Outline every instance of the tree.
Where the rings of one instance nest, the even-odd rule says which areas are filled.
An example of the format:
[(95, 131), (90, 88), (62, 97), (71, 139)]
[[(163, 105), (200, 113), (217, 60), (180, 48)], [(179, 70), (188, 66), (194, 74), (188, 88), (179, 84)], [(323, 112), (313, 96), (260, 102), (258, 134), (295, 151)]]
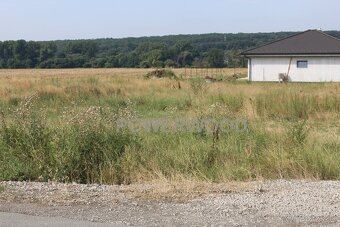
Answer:
[(40, 49), (40, 62), (42, 62), (52, 58), (54, 58), (55, 55), (57, 51), (57, 47), (55, 43), (51, 42), (45, 42), (47, 43), (43, 43)]
[(214, 49), (209, 50), (208, 54), (207, 52), (206, 60), (209, 67), (217, 68), (221, 68), (224, 67), (224, 54), (223, 50), (217, 49), (214, 48)]
[(0, 69), (2, 69), (6, 67), (5, 63), (4, 63), (3, 59), (0, 58)]
[(3, 44), (4, 43), (0, 42), (0, 59), (3, 59), (4, 57), (4, 49)]
[(29, 61), (26, 62), (26, 65), (30, 67), (30, 68), (35, 67), (37, 66), (39, 62), (40, 50), (41, 46), (40, 43), (35, 42), (31, 41), (27, 43), (27, 57)]
[(226, 53), (226, 62), (228, 67), (232, 67), (235, 68), (240, 66), (241, 60), (240, 52), (242, 51), (239, 50), (231, 50)]
[[(216, 34), (186, 35), (155, 37), (150, 37), (115, 39), (77, 40), (70, 40), (47, 42), (37, 42), (21, 40), (0, 42), (0, 68), (31, 68), (35, 67), (46, 68), (98, 67), (184, 67), (188, 66), (203, 67), (246, 67), (246, 60), (240, 54), (241, 50), (244, 50), (295, 34), (291, 32), (280, 32), (278, 33), (263, 33), (247, 34), (243, 33), (235, 34)], [(332, 31), (327, 33), (340, 37), (340, 31)]]
[(109, 56), (106, 60), (106, 62), (104, 66), (106, 67), (104, 68), (112, 68), (119, 67), (119, 63), (118, 59), (114, 56)]
[(16, 59), (20, 61), (25, 60), (27, 56), (28, 53), (27, 48), (27, 44), (25, 40), (19, 40), (14, 43), (14, 54)]
[(88, 57), (91, 58), (95, 57), (98, 51), (98, 47), (97, 43), (96, 43), (93, 41), (88, 41), (81, 44), (83, 45), (82, 48), (82, 54), (84, 54)]

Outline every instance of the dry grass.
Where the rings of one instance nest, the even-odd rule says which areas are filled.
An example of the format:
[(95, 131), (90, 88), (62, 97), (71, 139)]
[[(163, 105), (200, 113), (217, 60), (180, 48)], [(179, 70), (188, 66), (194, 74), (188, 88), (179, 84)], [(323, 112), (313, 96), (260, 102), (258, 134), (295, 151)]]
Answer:
[[(59, 180), (73, 180), (83, 182), (125, 183), (164, 180), (164, 187), (158, 192), (154, 187), (145, 193), (166, 195), (175, 193), (195, 191), (199, 187), (190, 181), (216, 182), (270, 178), (340, 179), (339, 157), (340, 125), (340, 83), (305, 84), (251, 83), (244, 81), (230, 81), (235, 69), (214, 69), (210, 72), (228, 79), (221, 82), (207, 83), (202, 78), (209, 72), (204, 69), (197, 69), (200, 79), (191, 78), (196, 76), (196, 69), (174, 69), (178, 79), (146, 79), (142, 76), (153, 69), (59, 69), (57, 70), (0, 70), (0, 102), (5, 118), (0, 124), (2, 127), (0, 145), (0, 164), (8, 164), (8, 154), (15, 154), (12, 160), (21, 160), (20, 165), (16, 163), (7, 167), (3, 167), (3, 178), (22, 178), (37, 179), (42, 175), (45, 180), (52, 176)], [(216, 137), (204, 132), (155, 133), (125, 134), (112, 130), (112, 119), (106, 122), (111, 115), (146, 119), (163, 117), (200, 119), (207, 118), (248, 119), (249, 130), (241, 133), (222, 134)], [(35, 102), (29, 115), (21, 115), (22, 119), (17, 120), (15, 110), (20, 109), (26, 97), (35, 96)], [(74, 172), (75, 167), (82, 169), (72, 152), (77, 151), (80, 159), (84, 148), (92, 163), (86, 163), (88, 170), (85, 177), (82, 171)], [(106, 155), (111, 155), (112, 147), (121, 151), (117, 160), (104, 159)], [(41, 162), (43, 156), (55, 169), (45, 169)], [(60, 167), (68, 164), (72, 160), (75, 166), (62, 173)], [(236, 69), (237, 74), (245, 74), (247, 69)], [(35, 163), (30, 170), (23, 163)], [(95, 169), (104, 160), (104, 169)], [(50, 157), (45, 149), (51, 149), (54, 156)], [(98, 149), (103, 147), (102, 156), (98, 157)], [(109, 138), (118, 138), (119, 142), (113, 143)], [(85, 130), (86, 134), (81, 131), (73, 130), (78, 127)], [(73, 119), (80, 120), (77, 124), (72, 123)], [(198, 189), (197, 195), (204, 192)], [(123, 146), (117, 148), (116, 143)], [(11, 174), (16, 170), (17, 175)]]
[(131, 186), (119, 186), (119, 192), (122, 192), (131, 197), (140, 200), (145, 201), (162, 201), (169, 202), (167, 201), (185, 202), (199, 198), (210, 196), (214, 194), (229, 194), (242, 192), (247, 191), (254, 191), (258, 190), (259, 182), (239, 182), (217, 183), (199, 182), (196, 180), (178, 179), (174, 181), (169, 181), (165, 179), (159, 179), (161, 180), (156, 180), (146, 183), (138, 184), (138, 183)]
[[(165, 92), (171, 90), (177, 83), (168, 80), (160, 81), (159, 80), (147, 81), (143, 80), (141, 77), (154, 69), (52, 69), (48, 70), (40, 69), (24, 69), (8, 70), (4, 69), (0, 71), (0, 99), (7, 99), (14, 96), (18, 97), (30, 95), (35, 92), (46, 93), (50, 94), (55, 93), (58, 95), (68, 89), (72, 89), (73, 86), (82, 86), (84, 91), (89, 91), (91, 86), (97, 86), (102, 93), (106, 94), (110, 94), (118, 92), (133, 91), (133, 95), (139, 94), (143, 96), (143, 92), (150, 92), (150, 90), (162, 92), (165, 87)], [(221, 73), (225, 77), (229, 77), (233, 75), (235, 69), (210, 69), (209, 75), (215, 75)], [(178, 77), (185, 77), (185, 71), (192, 71), (195, 69), (173, 69)], [(206, 69), (198, 69), (198, 75), (203, 77), (206, 73)], [(246, 73), (246, 69), (236, 69), (236, 73)], [(193, 71), (192, 74), (187, 73), (187, 77), (194, 76)]]
[[(48, 78), (71, 79), (79, 79), (79, 77), (85, 78), (88, 77), (93, 77), (93, 76), (102, 78), (121, 77), (139, 77), (144, 75), (154, 70), (154, 69), (123, 68), (103, 69), (96, 69), (90, 68), (92, 69), (0, 69), (0, 79), (6, 78), (6, 79), (27, 77), (31, 79), (37, 79), (39, 80)], [(183, 76), (202, 76), (202, 77), (207, 75), (212, 76), (220, 75), (227, 76), (232, 76), (234, 73), (243, 75), (247, 73), (247, 70), (242, 68), (230, 69), (225, 68), (223, 69), (181, 69), (172, 69), (178, 77)]]

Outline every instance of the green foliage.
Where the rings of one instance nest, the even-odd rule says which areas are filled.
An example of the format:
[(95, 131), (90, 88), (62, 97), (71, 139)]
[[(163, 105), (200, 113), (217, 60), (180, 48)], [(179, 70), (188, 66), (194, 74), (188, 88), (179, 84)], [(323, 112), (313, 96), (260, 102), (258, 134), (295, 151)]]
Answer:
[(224, 57), (224, 51), (220, 49), (218, 49), (214, 48), (208, 51), (206, 58), (207, 66), (209, 67), (216, 68), (220, 68), (224, 67), (225, 64), (224, 63), (225, 58)]
[[(278, 33), (263, 33), (247, 34), (243, 33), (235, 34), (218, 34), (186, 35), (155, 37), (129, 38), (121, 39), (74, 40), (46, 42), (27, 42), (24, 40), (0, 42), (0, 68), (73, 68), (82, 67), (86, 68), (137, 67), (145, 68), (154, 67), (246, 67), (246, 60), (239, 55), (241, 51), (294, 34), (290, 32), (280, 32)], [(330, 34), (340, 37), (340, 33), (332, 30)]]

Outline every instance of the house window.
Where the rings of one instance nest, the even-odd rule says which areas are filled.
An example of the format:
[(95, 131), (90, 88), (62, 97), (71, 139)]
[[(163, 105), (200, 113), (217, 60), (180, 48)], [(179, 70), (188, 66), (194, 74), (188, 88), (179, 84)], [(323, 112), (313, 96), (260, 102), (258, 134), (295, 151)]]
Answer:
[(297, 68), (308, 68), (308, 61), (306, 60), (300, 60), (302, 61), (297, 61)]

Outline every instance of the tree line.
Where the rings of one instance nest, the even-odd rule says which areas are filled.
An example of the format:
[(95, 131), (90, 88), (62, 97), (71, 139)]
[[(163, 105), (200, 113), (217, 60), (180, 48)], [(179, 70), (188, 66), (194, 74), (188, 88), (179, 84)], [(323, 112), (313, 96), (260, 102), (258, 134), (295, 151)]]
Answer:
[[(45, 42), (27, 41), (24, 40), (0, 42), (0, 68), (106, 68), (121, 67), (138, 68), (161, 67), (209, 67), (213, 68), (230, 67), (246, 67), (246, 60), (239, 55), (244, 50), (295, 34), (292, 32), (278, 32), (276, 33), (253, 33), (223, 34), (183, 35), (115, 39), (75, 40), (65, 40)], [(340, 31), (329, 31), (326, 33), (340, 38)]]

